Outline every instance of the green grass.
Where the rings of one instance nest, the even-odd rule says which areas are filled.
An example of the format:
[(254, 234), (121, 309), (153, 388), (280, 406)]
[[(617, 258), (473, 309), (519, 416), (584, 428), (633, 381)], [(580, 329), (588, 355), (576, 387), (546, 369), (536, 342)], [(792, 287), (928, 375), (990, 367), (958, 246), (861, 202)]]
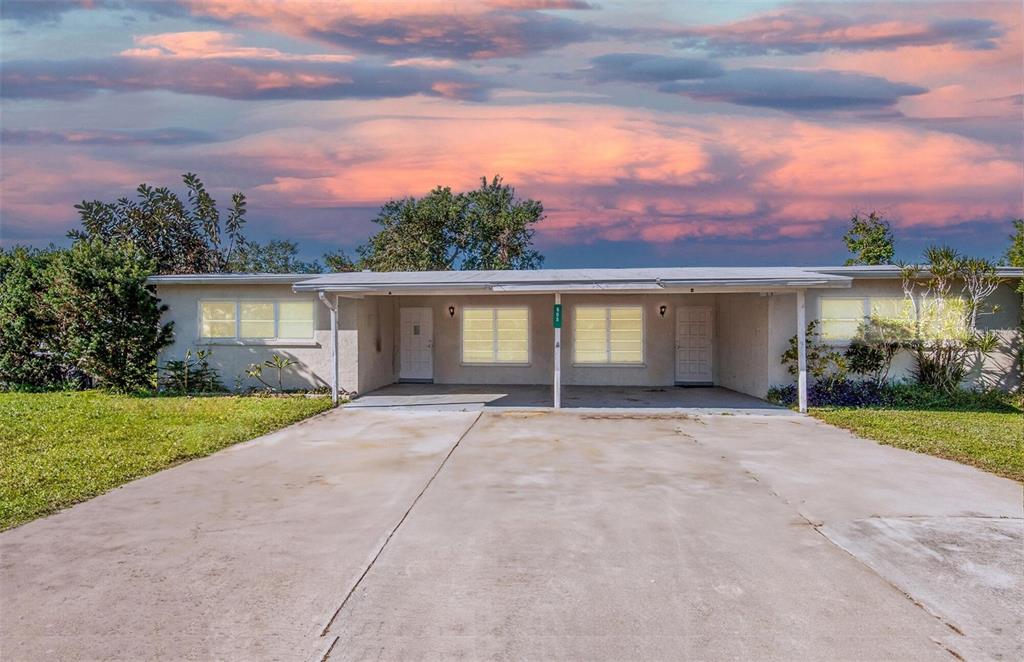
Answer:
[(1020, 481), (1024, 481), (1024, 410), (1008, 406), (992, 411), (970, 411), (866, 408), (812, 408), (810, 413), (819, 419), (888, 445), (945, 458), (967, 464)]
[(124, 483), (189, 459), (201, 457), (243, 440), (247, 440), (328, 409), (332, 405), (327, 397), (306, 398), (214, 397), (141, 397), (95, 392), (0, 393), (0, 530), (12, 527), (105, 492)]

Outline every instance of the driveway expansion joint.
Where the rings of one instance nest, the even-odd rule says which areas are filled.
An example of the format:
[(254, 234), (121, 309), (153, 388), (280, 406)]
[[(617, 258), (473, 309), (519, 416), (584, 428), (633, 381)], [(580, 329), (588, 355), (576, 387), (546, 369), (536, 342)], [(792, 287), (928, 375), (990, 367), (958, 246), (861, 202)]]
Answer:
[[(462, 433), (449, 450), (393, 528), (389, 532), (378, 549), (338, 606), (334, 611), (320, 632), (320, 637), (326, 637), (344, 608), (387, 547), (389, 543), (446, 464), (455, 451), (481, 418), (483, 412), (479, 411), (471, 423)], [(335, 637), (324, 651), (321, 657), (315, 658), (319, 662), (327, 662), (339, 637)]]

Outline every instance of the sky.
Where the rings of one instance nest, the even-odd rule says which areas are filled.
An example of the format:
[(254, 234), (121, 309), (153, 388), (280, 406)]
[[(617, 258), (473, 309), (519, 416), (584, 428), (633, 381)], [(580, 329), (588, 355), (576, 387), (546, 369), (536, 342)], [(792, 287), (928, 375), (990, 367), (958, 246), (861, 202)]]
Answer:
[(898, 258), (913, 260), (927, 244), (947, 243), (973, 255), (997, 258), (1006, 250), (1012, 219), (1024, 215), (1024, 65), (1020, 1), (855, 2), (531, 0), (325, 2), (313, 0), (2, 0), (0, 7), (0, 241), (4, 245), (61, 243), (78, 221), (73, 205), (84, 199), (115, 200), (144, 182), (181, 189), (181, 173), (195, 171), (223, 205), (239, 189), (249, 197), (248, 236), (297, 241), (305, 258), (360, 245), (374, 229), (371, 219), (387, 199), (423, 195), (438, 184), (467, 191), (494, 174), (546, 207), (535, 240), (549, 267), (669, 265), (804, 265), (840, 263), (847, 256), (841, 238), (851, 213), (878, 210), (894, 225)]

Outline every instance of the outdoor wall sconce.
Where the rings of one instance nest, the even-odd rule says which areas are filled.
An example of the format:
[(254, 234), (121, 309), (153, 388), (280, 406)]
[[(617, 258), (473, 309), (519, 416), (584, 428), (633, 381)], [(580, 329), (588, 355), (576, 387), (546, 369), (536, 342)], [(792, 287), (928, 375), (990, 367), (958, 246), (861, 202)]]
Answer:
[(660, 316), (663, 318), (665, 317), (667, 310), (667, 306), (665, 305), (661, 305), (659, 309)]
[(451, 318), (454, 318), (455, 314), (455, 307), (453, 306), (449, 306), (448, 309), (449, 314)]

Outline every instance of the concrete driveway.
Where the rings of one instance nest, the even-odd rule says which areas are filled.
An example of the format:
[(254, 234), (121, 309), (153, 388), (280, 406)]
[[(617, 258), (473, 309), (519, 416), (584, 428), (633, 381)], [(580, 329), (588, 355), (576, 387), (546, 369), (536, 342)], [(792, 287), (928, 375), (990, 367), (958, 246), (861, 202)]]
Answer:
[(961, 465), (873, 444), (805, 417), (733, 416), (688, 417), (665, 413), (510, 411), (461, 412), (340, 409), (267, 437), (152, 476), (43, 520), (0, 534), (1, 659), (514, 659), (531, 658), (628, 659), (1020, 659), (1024, 656), (1024, 541), (1021, 485)]

